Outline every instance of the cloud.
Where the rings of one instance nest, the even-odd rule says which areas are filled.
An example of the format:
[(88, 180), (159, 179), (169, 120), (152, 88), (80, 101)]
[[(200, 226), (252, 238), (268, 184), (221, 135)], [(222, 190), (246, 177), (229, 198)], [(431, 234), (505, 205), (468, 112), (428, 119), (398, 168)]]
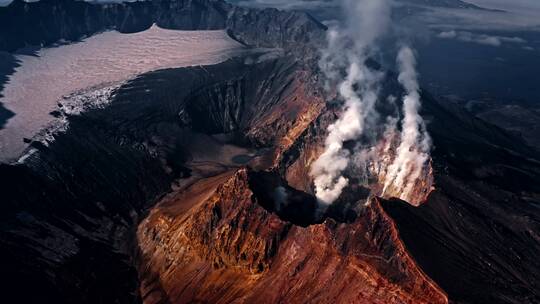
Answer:
[(238, 1), (230, 1), (233, 3), (244, 6), (264, 8), (269, 7), (287, 10), (310, 10), (330, 8), (337, 8), (338, 4), (332, 0), (313, 0), (309, 1), (303, 0), (240, 0)]
[(468, 2), (473, 3), (480, 6), (489, 8), (503, 10), (509, 12), (517, 13), (525, 15), (540, 15), (540, 1), (534, 0), (479, 0), (467, 0)]
[(275, 203), (275, 207), (278, 212), (283, 206), (287, 205), (288, 196), (288, 192), (287, 189), (282, 186), (277, 186), (279, 187), (275, 188), (272, 194)]
[(437, 37), (445, 39), (453, 39), (457, 37), (457, 32), (452, 30), (452, 31), (441, 32), (441, 33), (437, 35)]
[(443, 39), (455, 39), (459, 41), (466, 42), (475, 43), (483, 45), (498, 47), (504, 43), (515, 44), (524, 44), (528, 42), (520, 37), (513, 37), (497, 36), (482, 34), (478, 34), (470, 32), (464, 31), (458, 31), (452, 30), (450, 31), (444, 31), (439, 33), (436, 37)]
[(426, 9), (419, 12), (414, 18), (420, 21), (431, 29), (448, 30), (479, 31), (540, 31), (540, 13), (534, 13), (526, 14), (522, 12), (504, 11), (496, 11), (469, 9), (454, 9), (426, 7)]

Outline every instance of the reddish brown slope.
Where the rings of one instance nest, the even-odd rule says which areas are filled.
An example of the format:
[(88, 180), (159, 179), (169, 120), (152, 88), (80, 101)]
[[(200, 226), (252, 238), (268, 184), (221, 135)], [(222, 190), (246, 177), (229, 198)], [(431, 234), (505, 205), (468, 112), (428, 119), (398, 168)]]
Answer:
[[(448, 303), (445, 293), (421, 271), (404, 248), (395, 225), (382, 209), (378, 199), (372, 199), (368, 207), (364, 208), (353, 223), (340, 223), (328, 218), (322, 223), (303, 227), (281, 220), (279, 216), (261, 207), (256, 196), (250, 188), (249, 170), (243, 169), (232, 175), (227, 174), (198, 183), (188, 190), (199, 193), (192, 201), (180, 199), (177, 206), (168, 203), (175, 197), (169, 198), (157, 208), (151, 214), (139, 227), (138, 236), (143, 264), (142, 279), (142, 294), (146, 303), (158, 303), (164, 300), (179, 303), (202, 301), (212, 303), (384, 303)], [(190, 209), (178, 207), (183, 204), (192, 205)]]

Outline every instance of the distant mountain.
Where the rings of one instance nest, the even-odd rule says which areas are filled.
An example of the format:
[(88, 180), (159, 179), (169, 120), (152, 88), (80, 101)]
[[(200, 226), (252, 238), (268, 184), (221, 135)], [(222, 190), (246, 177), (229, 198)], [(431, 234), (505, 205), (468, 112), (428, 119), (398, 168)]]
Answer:
[[(328, 21), (335, 20), (339, 20), (343, 17), (339, 2), (341, 0), (297, 0), (287, 1), (265, 0), (229, 0), (231, 3), (249, 7), (262, 8), (274, 7), (279, 9), (288, 10), (298, 10), (307, 12), (321, 20)], [(397, 4), (393, 12), (393, 18), (398, 21), (405, 17), (417, 14), (431, 8), (465, 9), (480, 10), (491, 10), (460, 0), (395, 0), (394, 3)]]
[(464, 1), (458, 0), (398, 0), (398, 2), (409, 4), (426, 6), (439, 7), (447, 8), (462, 9), (483, 9), (478, 6)]
[[(257, 47), (281, 47), (293, 49), (291, 42), (301, 46), (314, 37), (310, 37), (312, 31), (311, 27), (322, 29), (326, 28), (317, 21), (304, 13), (291, 12), (286, 14), (279, 13), (274, 9), (258, 11), (235, 7), (221, 0), (190, 0), (180, 1), (158, 0), (102, 4), (68, 0), (43, 0), (28, 3), (22, 0), (16, 0), (5, 7), (0, 7), (0, 51), (12, 52), (27, 46), (48, 46), (60, 40), (75, 41), (104, 30), (116, 30), (123, 33), (130, 33), (145, 30), (155, 23), (161, 28), (183, 30), (200, 30), (227, 29), (231, 36), (246, 44)], [(281, 35), (282, 30), (287, 34)]]
[[(338, 0), (297, 0), (286, 2), (271, 0), (230, 0), (231, 3), (239, 3), (247, 5), (267, 7), (276, 7), (284, 9), (288, 8), (297, 9), (311, 9), (315, 10), (319, 8), (323, 9), (332, 5), (333, 4), (338, 7)], [(482, 9), (481, 7), (461, 0), (396, 0), (397, 3), (401, 3), (426, 6), (462, 9)]]

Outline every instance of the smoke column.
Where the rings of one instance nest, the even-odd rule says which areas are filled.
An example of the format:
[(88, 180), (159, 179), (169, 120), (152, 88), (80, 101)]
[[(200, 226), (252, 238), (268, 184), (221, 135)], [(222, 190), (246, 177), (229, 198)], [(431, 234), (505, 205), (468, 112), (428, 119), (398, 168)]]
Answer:
[(421, 106), (418, 81), (418, 77), (415, 69), (416, 61), (414, 53), (409, 47), (405, 46), (401, 48), (397, 57), (397, 62), (399, 70), (399, 76), (398, 81), (404, 87), (406, 94), (403, 100), (403, 111), (404, 115), (402, 123), (402, 129), (400, 143), (396, 152), (396, 157), (391, 165), (389, 166), (384, 185), (383, 194), (392, 187), (392, 193), (399, 193), (400, 198), (404, 199), (408, 198), (418, 178), (422, 176), (428, 162), (431, 142), (430, 138), (426, 131), (425, 124), (419, 112)]
[[(370, 128), (370, 123), (377, 114), (374, 107), (378, 97), (378, 88), (377, 84), (382, 76), (380, 72), (374, 71), (367, 67), (365, 62), (369, 55), (376, 50), (376, 42), (387, 30), (390, 19), (390, 5), (388, 0), (343, 0), (342, 5), (346, 18), (345, 28), (330, 29), (328, 33), (328, 48), (322, 53), (320, 65), (323, 72), (329, 81), (338, 83), (338, 97), (344, 101), (342, 112), (336, 122), (329, 126), (328, 130), (329, 134), (325, 141), (325, 150), (322, 154), (312, 165), (310, 174), (314, 178), (315, 192), (319, 201), (324, 204), (330, 204), (336, 200), (347, 185), (349, 181), (343, 174), (349, 164), (351, 156), (349, 151), (343, 148), (343, 144), (347, 141), (358, 139)], [(344, 71), (346, 76), (340, 79)]]

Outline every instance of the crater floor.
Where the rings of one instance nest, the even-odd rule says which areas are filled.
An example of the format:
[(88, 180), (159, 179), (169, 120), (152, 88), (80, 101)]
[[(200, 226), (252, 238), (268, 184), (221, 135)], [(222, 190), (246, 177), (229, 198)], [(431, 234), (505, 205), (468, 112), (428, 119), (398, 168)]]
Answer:
[(26, 146), (22, 138), (30, 138), (55, 119), (49, 113), (57, 108), (57, 103), (66, 95), (89, 88), (109, 87), (142, 73), (158, 69), (213, 64), (226, 60), (242, 50), (242, 46), (231, 38), (223, 31), (179, 31), (162, 29), (154, 25), (148, 30), (132, 34), (123, 34), (113, 31), (105, 32), (91, 37), (80, 42), (42, 49), (31, 55), (20, 54), (16, 56), (20, 64), (1, 93), (5, 96), (0, 98), (0, 102), (15, 114), (0, 131), (0, 161), (9, 161), (19, 156)]

